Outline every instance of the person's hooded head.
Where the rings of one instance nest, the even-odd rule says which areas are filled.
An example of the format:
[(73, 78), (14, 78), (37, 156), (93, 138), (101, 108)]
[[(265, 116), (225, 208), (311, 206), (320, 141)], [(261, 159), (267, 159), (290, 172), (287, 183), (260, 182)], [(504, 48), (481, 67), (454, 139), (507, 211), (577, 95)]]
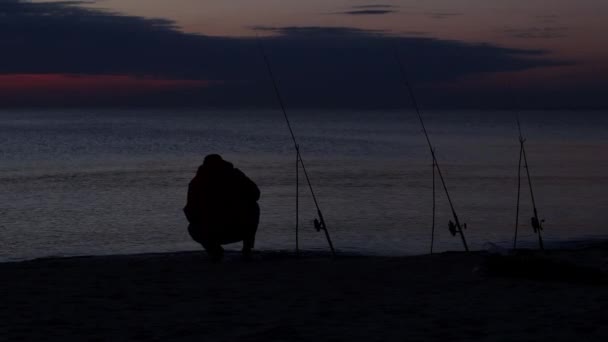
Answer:
[(222, 159), (222, 157), (218, 154), (210, 154), (205, 157), (203, 164), (199, 168), (197, 174), (199, 175), (203, 173), (208, 174), (220, 174), (228, 171), (233, 169), (233, 165), (230, 163)]

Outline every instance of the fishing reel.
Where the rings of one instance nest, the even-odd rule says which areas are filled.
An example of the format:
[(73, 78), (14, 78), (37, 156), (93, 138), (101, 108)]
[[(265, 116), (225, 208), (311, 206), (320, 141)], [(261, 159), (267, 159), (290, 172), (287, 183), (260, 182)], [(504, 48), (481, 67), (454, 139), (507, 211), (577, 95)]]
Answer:
[(313, 222), (315, 228), (317, 232), (320, 232), (322, 230), (326, 230), (326, 227), (324, 222), (323, 221), (319, 221), (319, 219), (315, 218)]
[(545, 221), (544, 219), (540, 220), (540, 223), (537, 217), (531, 217), (531, 224), (535, 233), (536, 233), (543, 230), (542, 223), (546, 222)]
[[(456, 236), (457, 233), (462, 233), (461, 231), (451, 219), (448, 224), (448, 228), (452, 236)], [(466, 222), (463, 226), (464, 229), (468, 228), (467, 227)]]

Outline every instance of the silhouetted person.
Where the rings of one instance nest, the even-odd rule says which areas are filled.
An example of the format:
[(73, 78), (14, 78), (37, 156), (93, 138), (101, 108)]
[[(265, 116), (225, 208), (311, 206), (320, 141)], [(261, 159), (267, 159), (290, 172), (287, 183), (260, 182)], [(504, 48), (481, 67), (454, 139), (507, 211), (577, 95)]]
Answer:
[(192, 238), (203, 246), (211, 258), (217, 262), (223, 258), (223, 249), (220, 245), (243, 241), (243, 258), (250, 258), (259, 221), (260, 210), (257, 202), (260, 196), (260, 192), (256, 184), (252, 181), (242, 172), (216, 154), (211, 154), (205, 157), (203, 164), (199, 167), (196, 175), (189, 184), (187, 203), (184, 211), (189, 223), (188, 230)]

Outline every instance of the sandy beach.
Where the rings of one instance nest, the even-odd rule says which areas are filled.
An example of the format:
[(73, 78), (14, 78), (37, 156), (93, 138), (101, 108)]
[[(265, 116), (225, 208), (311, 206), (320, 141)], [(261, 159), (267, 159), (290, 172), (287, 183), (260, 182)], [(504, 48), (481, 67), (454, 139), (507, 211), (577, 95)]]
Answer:
[[(604, 341), (608, 336), (608, 289), (604, 272), (608, 255), (605, 245), (574, 250), (549, 251), (541, 256), (536, 252), (522, 253), (512, 259), (491, 257), (486, 253), (446, 253), (429, 256), (395, 257), (346, 256), (333, 259), (323, 255), (311, 254), (297, 258), (292, 254), (280, 252), (262, 252), (251, 262), (241, 261), (237, 255), (229, 255), (223, 263), (211, 264), (203, 252), (47, 259), (0, 264), (2, 303), (0, 314), (0, 339), (9, 341), (28, 340), (104, 340), (307, 341), (311, 340), (418, 341), (478, 340), (483, 341)], [(508, 269), (518, 263), (530, 265), (534, 270)]]

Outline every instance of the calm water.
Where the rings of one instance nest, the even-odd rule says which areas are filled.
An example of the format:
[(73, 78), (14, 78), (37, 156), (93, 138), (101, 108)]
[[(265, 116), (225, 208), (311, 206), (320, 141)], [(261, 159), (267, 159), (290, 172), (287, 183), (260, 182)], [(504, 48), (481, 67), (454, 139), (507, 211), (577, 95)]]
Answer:
[[(262, 214), (257, 249), (290, 249), (294, 248), (295, 154), (281, 113), (273, 111), (229, 111), (173, 110), (151, 111), (70, 110), (66, 111), (0, 111), (0, 261), (50, 256), (178, 251), (200, 249), (188, 236), (182, 211), (188, 182), (206, 153), (221, 153), (260, 185)], [(390, 255), (425, 253), (429, 251), (431, 212), (431, 160), (414, 113), (372, 111), (360, 112), (299, 111), (291, 113), (294, 128), (337, 250)], [(575, 240), (607, 237), (608, 211), (608, 117), (602, 112), (529, 112), (522, 115), (539, 213), (546, 219), (544, 235), (549, 246)], [(429, 112), (424, 115), (460, 219), (468, 224), (467, 237), (472, 249), (482, 249), (489, 242), (509, 247), (512, 243), (515, 208), (519, 146), (512, 112)], [(326, 250), (325, 238), (311, 227), (316, 212), (306, 189), (301, 186), (301, 248), (312, 250)], [(452, 237), (446, 229), (450, 214), (444, 194), (438, 191), (436, 250), (462, 250), (460, 239)], [(533, 246), (536, 241), (528, 224), (531, 211), (529, 192), (523, 192), (519, 245)]]

